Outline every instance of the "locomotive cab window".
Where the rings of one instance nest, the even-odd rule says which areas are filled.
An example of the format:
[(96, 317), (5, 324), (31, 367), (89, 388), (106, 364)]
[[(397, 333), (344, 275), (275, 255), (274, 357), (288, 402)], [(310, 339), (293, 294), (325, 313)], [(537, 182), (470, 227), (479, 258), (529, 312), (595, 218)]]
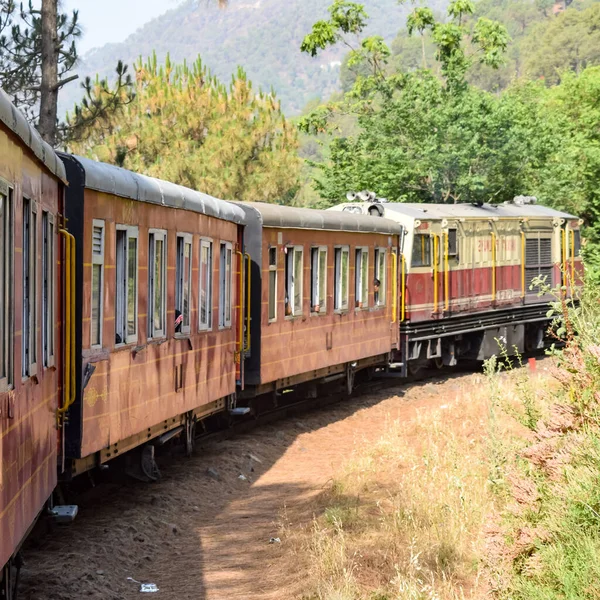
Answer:
[(412, 256), (411, 265), (414, 267), (429, 267), (432, 265), (431, 260), (431, 239), (429, 234), (423, 234), (415, 233), (413, 239)]
[(375, 249), (374, 272), (374, 306), (381, 306), (385, 305), (386, 297), (386, 286), (387, 262), (386, 258), (387, 254), (385, 249), (380, 248)]
[(213, 246), (212, 241), (202, 239), (200, 243), (200, 260), (199, 283), (199, 330), (209, 330), (212, 326), (212, 302), (213, 298), (212, 291), (212, 274)]
[(458, 247), (457, 228), (450, 228), (447, 232), (447, 246), (448, 258), (458, 260)]
[(22, 341), (22, 375), (24, 379), (37, 373), (37, 366), (36, 362), (37, 356), (36, 348), (37, 316), (36, 264), (37, 250), (37, 211), (35, 203), (25, 196), (23, 200), (22, 243), (23, 269), (22, 278), (23, 300)]
[(54, 254), (55, 235), (54, 234), (54, 216), (45, 211), (42, 214), (42, 337), (43, 367), (54, 366), (54, 326), (55, 322), (54, 313), (54, 290), (55, 272), (54, 267), (55, 263)]
[(580, 256), (581, 252), (581, 234), (580, 230), (574, 230), (572, 231), (573, 239), (573, 252), (575, 257), (576, 257)]
[(138, 277), (138, 228), (133, 226), (117, 225), (116, 236), (116, 288), (115, 341), (116, 345), (137, 342), (137, 327), (138, 305), (137, 291)]
[(269, 263), (269, 273), (268, 320), (271, 322), (276, 320), (277, 316), (276, 304), (277, 290), (277, 247), (269, 247), (268, 251)]
[(147, 319), (148, 325), (148, 338), (153, 339), (164, 337), (166, 333), (166, 265), (167, 233), (163, 230), (150, 229), (149, 234), (148, 271), (148, 291), (147, 295), (148, 301)]
[(303, 282), (303, 246), (287, 247), (285, 266), (285, 296), (284, 303), (286, 316), (302, 316)]
[(334, 275), (334, 310), (339, 311), (344, 311), (348, 309), (349, 299), (349, 246), (335, 248)]
[(219, 328), (231, 327), (232, 311), (232, 244), (222, 242), (220, 246), (220, 272), (219, 307)]
[(327, 247), (311, 248), (311, 313), (324, 314), (327, 312), (326, 305), (327, 271)]
[(367, 248), (356, 249), (355, 272), (355, 302), (356, 308), (365, 308), (369, 307), (368, 294), (369, 285), (368, 278), (369, 257)]
[(191, 293), (192, 251), (192, 236), (188, 234), (177, 235), (176, 277), (175, 304), (175, 333), (179, 333), (190, 334)]
[(13, 227), (12, 198), (12, 191), (4, 181), (0, 180), (0, 392), (8, 390), (13, 384), (13, 297), (14, 288), (13, 267), (14, 250)]

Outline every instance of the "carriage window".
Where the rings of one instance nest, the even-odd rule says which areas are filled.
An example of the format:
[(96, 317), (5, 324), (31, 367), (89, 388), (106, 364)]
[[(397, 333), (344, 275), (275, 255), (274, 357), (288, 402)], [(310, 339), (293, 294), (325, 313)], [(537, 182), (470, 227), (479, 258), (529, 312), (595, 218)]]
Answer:
[(200, 249), (199, 295), (200, 310), (199, 313), (199, 330), (209, 330), (212, 325), (212, 261), (213, 253), (211, 241), (201, 240)]
[(190, 284), (191, 280), (192, 260), (192, 236), (189, 234), (177, 235), (176, 287), (175, 294), (176, 299), (175, 310), (175, 333), (190, 333), (191, 294), (191, 288)]
[(91, 317), (91, 334), (90, 341), (91, 347), (102, 347), (102, 341), (103, 297), (104, 273), (104, 245), (105, 241), (104, 232), (104, 221), (100, 220), (93, 220), (92, 229), (92, 264)]
[(23, 272), (22, 276), (23, 286), (22, 368), (22, 376), (27, 377), (36, 374), (36, 338), (37, 322), (36, 299), (36, 271), (37, 241), (36, 237), (37, 225), (37, 213), (34, 204), (30, 199), (23, 197), (23, 233), (22, 242)]
[(385, 305), (386, 295), (386, 249), (375, 249), (374, 272), (375, 272), (374, 279), (374, 302), (375, 306), (381, 306)]
[(13, 278), (12, 273), (14, 250), (12, 214), (12, 190), (0, 179), (0, 391), (6, 390), (13, 382), (12, 360), (13, 327), (12, 313), (13, 299)]
[(327, 273), (327, 247), (311, 248), (311, 312), (321, 313), (322, 314), (326, 313), (326, 295)]
[(285, 312), (286, 316), (297, 316), (302, 315), (303, 274), (303, 247), (289, 247), (287, 250), (285, 268)]
[(431, 240), (429, 234), (415, 234), (414, 236), (412, 252), (412, 261), (411, 263), (413, 267), (427, 267), (431, 266)]
[(335, 284), (334, 297), (334, 310), (348, 310), (349, 280), (349, 247), (335, 248), (334, 280)]
[(148, 328), (148, 338), (158, 338), (166, 336), (166, 263), (167, 235), (164, 230), (150, 230), (149, 235), (148, 270), (148, 312), (147, 316)]
[(138, 270), (137, 258), (138, 252), (138, 227), (117, 225), (116, 238), (116, 314), (115, 323), (116, 327), (115, 344), (132, 343), (137, 342), (137, 327), (138, 305), (137, 292)]
[(356, 308), (366, 308), (369, 306), (368, 297), (368, 249), (364, 248), (356, 249), (355, 274), (355, 294)]
[(457, 231), (456, 227), (448, 230), (447, 234), (448, 236), (448, 257), (451, 258), (458, 259)]
[(574, 256), (576, 257), (580, 255), (581, 251), (581, 234), (580, 230), (575, 230), (572, 232), (573, 236), (573, 242)]
[(268, 317), (269, 321), (274, 321), (277, 317), (276, 311), (277, 283), (277, 247), (270, 247), (268, 251), (269, 253), (269, 285), (268, 308)]
[(54, 221), (52, 215), (45, 211), (42, 214), (42, 339), (43, 361), (44, 367), (53, 366), (54, 362), (54, 266)]
[(231, 306), (232, 278), (232, 247), (230, 243), (221, 243), (220, 248), (220, 273), (219, 308), (219, 327), (227, 327), (231, 326), (232, 311)]

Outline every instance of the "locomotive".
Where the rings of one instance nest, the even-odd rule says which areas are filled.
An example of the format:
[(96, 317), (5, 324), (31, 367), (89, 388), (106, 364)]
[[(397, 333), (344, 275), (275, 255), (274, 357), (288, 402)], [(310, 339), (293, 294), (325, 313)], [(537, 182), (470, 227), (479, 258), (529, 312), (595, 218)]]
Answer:
[(191, 453), (196, 429), (215, 415), (234, 417), (252, 412), (261, 401), (277, 402), (282, 391), (305, 385), (315, 395), (320, 384), (336, 379), (351, 393), (356, 372), (393, 367), (404, 374), (432, 366), (453, 365), (462, 358), (484, 359), (497, 351), (497, 338), (520, 350), (543, 347), (548, 295), (529, 290), (535, 278), (544, 275), (549, 285), (563, 284), (571, 294), (581, 278), (579, 218), (539, 206), (513, 202), (495, 206), (397, 204), (355, 199), (327, 211), (248, 202), (227, 202), (187, 188), (77, 156), (55, 153), (0, 91), (0, 599), (13, 598), (21, 544), (44, 509), (62, 520), (72, 519), (76, 508), (51, 504), (56, 485), (123, 455), (139, 477), (155, 479), (154, 447), (178, 436)]

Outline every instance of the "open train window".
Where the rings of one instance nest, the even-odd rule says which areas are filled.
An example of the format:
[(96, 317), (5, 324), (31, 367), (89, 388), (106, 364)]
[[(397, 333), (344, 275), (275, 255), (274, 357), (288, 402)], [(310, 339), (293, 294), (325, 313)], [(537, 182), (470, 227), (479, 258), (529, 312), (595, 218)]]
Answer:
[(381, 306), (385, 305), (386, 297), (386, 279), (387, 269), (386, 250), (381, 248), (376, 249), (374, 254), (375, 258), (374, 263), (374, 306)]
[(115, 344), (137, 343), (137, 335), (138, 299), (137, 295), (138, 277), (138, 228), (134, 226), (117, 225), (116, 234), (116, 285)]
[(4, 181), (0, 180), (0, 392), (8, 390), (13, 385), (13, 300), (14, 285), (13, 268), (14, 249), (13, 228), (12, 197), (12, 191)]
[(412, 258), (411, 265), (414, 267), (427, 267), (431, 266), (431, 239), (429, 234), (425, 234), (415, 233), (414, 235), (412, 253)]
[(200, 260), (199, 283), (199, 330), (209, 330), (212, 326), (212, 302), (213, 298), (212, 289), (212, 272), (213, 250), (213, 243), (209, 240), (202, 239), (200, 243)]
[(285, 316), (298, 316), (302, 315), (303, 281), (303, 246), (294, 246), (287, 248), (285, 267)]
[(148, 327), (148, 338), (153, 339), (164, 337), (166, 333), (166, 267), (167, 245), (167, 234), (165, 230), (150, 229), (149, 234), (148, 271), (148, 291), (147, 295), (148, 301), (147, 319)]
[(368, 248), (356, 248), (355, 273), (355, 298), (356, 308), (367, 308), (369, 305), (368, 293), (369, 285), (368, 279), (369, 259)]
[(219, 327), (231, 327), (232, 311), (231, 305), (232, 301), (232, 244), (223, 241), (220, 245), (220, 279), (219, 302)]
[(326, 302), (327, 276), (327, 247), (311, 248), (311, 312), (321, 314), (327, 313)]
[(268, 251), (269, 265), (269, 285), (268, 308), (268, 320), (271, 322), (276, 320), (277, 316), (276, 304), (277, 292), (277, 247), (269, 247)]
[(451, 228), (447, 230), (448, 252), (448, 257), (454, 259), (458, 260), (458, 249), (457, 228)]
[(335, 248), (334, 275), (334, 310), (339, 311), (347, 310), (349, 301), (349, 246)]
[(23, 269), (22, 278), (23, 299), (22, 340), (22, 376), (25, 378), (37, 374), (37, 367), (36, 335), (37, 329), (37, 285), (36, 268), (37, 246), (37, 209), (35, 203), (28, 198), (23, 197), (22, 242)]
[(581, 234), (580, 230), (573, 230), (572, 235), (573, 233), (573, 246), (574, 256), (576, 257), (580, 255), (581, 253)]
[(55, 318), (54, 309), (55, 297), (54, 286), (55, 276), (54, 267), (55, 263), (54, 252), (55, 245), (54, 224), (54, 216), (46, 211), (42, 211), (42, 337), (43, 367), (54, 366), (54, 332)]
[(191, 234), (178, 234), (177, 239), (175, 305), (175, 333), (190, 334), (191, 293), (192, 251), (192, 238)]

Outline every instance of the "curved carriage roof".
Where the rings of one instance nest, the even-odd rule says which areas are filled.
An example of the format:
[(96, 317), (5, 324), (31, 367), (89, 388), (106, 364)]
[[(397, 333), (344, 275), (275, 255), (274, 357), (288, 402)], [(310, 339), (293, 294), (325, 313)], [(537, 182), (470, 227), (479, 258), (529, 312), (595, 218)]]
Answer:
[(243, 202), (239, 205), (253, 208), (260, 213), (263, 226), (296, 229), (317, 229), (333, 231), (367, 232), (376, 233), (397, 234), (401, 233), (402, 228), (400, 224), (389, 219), (345, 212), (301, 208), (284, 206), (273, 204), (254, 202)]
[(66, 183), (67, 180), (64, 166), (59, 157), (48, 143), (43, 140), (37, 130), (29, 123), (25, 117), (12, 103), (4, 91), (0, 89), (0, 121), (8, 127), (15, 135), (21, 139), (24, 143), (32, 152), (46, 167), (49, 171)]
[(135, 173), (126, 169), (78, 156), (64, 155), (77, 161), (84, 173), (84, 182), (85, 188), (118, 196), (124, 198), (176, 208), (189, 210), (224, 220), (240, 224), (245, 222), (245, 214), (239, 207), (234, 204), (185, 187), (155, 178)]

